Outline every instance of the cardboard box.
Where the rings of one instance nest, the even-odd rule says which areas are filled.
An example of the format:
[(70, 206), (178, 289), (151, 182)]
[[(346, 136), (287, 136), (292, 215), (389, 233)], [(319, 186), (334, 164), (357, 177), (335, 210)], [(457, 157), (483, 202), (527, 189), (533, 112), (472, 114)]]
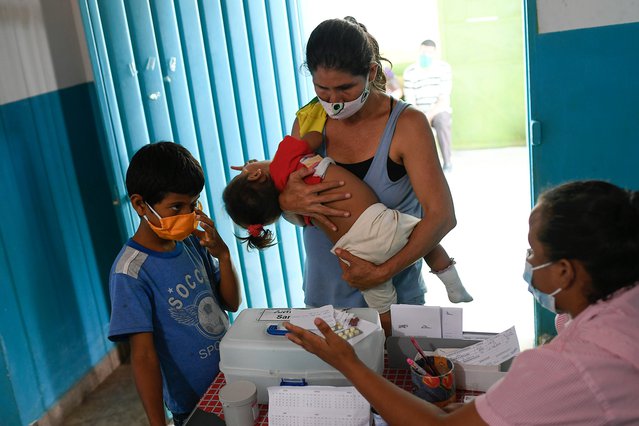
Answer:
[[(247, 380), (256, 384), (258, 391), (258, 403), (268, 403), (268, 386), (289, 385), (351, 386), (350, 382), (339, 372), (316, 356), (291, 342), (283, 335), (272, 335), (267, 333), (268, 326), (281, 323), (277, 321), (259, 321), (266, 309), (245, 309), (238, 316), (220, 343), (220, 369), (224, 374), (227, 382), (231, 383), (238, 380)], [(377, 325), (377, 330), (353, 346), (360, 359), (369, 367), (381, 375), (383, 371), (384, 336), (377, 311), (367, 308), (353, 308), (349, 310), (360, 318)]]
[[(486, 392), (493, 384), (505, 376), (514, 358), (507, 361), (497, 366), (478, 366), (455, 363), (455, 381), (457, 389)], [(484, 339), (494, 335), (494, 333), (464, 333), (464, 339), (453, 339), (418, 337), (416, 339), (422, 349), (431, 352), (441, 348), (463, 348), (479, 342)], [(409, 369), (405, 358), (414, 358), (417, 351), (411, 343), (409, 337), (399, 336), (392, 336), (387, 339), (387, 348), (390, 368)]]

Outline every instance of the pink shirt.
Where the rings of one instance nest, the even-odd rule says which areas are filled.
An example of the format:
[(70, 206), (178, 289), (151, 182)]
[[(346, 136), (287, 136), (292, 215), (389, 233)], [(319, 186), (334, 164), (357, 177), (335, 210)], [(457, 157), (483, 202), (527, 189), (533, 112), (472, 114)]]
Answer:
[(639, 284), (632, 289), (618, 292), (613, 299), (590, 306), (570, 322), (557, 321), (562, 325), (560, 334), (544, 346), (523, 352), (515, 359), (507, 375), (484, 394), (475, 399), (476, 407), (482, 419), (490, 425), (624, 425), (639, 424)]

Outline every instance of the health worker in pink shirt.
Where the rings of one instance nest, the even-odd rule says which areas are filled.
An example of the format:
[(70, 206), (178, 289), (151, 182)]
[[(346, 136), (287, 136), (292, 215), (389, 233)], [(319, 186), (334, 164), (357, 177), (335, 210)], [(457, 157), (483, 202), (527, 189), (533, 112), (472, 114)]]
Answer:
[(561, 185), (542, 194), (529, 219), (529, 247), (525, 261), (524, 278), (536, 300), (549, 311), (560, 313), (557, 322), (559, 334), (549, 344), (519, 353), (505, 377), (476, 399), (448, 413), (397, 387), (365, 366), (356, 356), (351, 345), (338, 336), (319, 318), (314, 321), (326, 338), (287, 323), (288, 338), (342, 372), (390, 425), (554, 425), (639, 425), (639, 230), (639, 192), (625, 190), (604, 181), (578, 181)]

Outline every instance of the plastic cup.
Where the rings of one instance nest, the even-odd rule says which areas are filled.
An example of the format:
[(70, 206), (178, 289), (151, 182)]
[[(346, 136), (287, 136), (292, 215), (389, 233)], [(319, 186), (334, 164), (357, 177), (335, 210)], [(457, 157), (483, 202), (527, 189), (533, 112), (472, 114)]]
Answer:
[(456, 392), (454, 372), (454, 365), (452, 361), (442, 356), (426, 356), (426, 362), (418, 353), (414, 359), (417, 364), (427, 371), (432, 370), (433, 374), (421, 374), (411, 367), (411, 380), (415, 387), (413, 393), (417, 396), (440, 407), (443, 407), (456, 400)]
[(257, 389), (254, 383), (240, 380), (232, 383), (226, 384), (219, 392), (219, 399), (223, 407), (224, 419), (227, 426), (253, 426), (259, 412), (257, 401)]
[(373, 426), (390, 426), (372, 406), (371, 410), (373, 418)]

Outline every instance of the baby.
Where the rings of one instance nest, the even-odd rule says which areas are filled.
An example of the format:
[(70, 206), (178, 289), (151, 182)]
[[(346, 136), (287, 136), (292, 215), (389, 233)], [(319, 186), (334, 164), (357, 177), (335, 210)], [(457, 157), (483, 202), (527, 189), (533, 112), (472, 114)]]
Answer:
[[(349, 193), (354, 194), (351, 198), (333, 202), (330, 206), (351, 212), (349, 217), (331, 218), (337, 227), (337, 232), (318, 221), (313, 221), (308, 217), (303, 217), (305, 225), (311, 224), (321, 228), (335, 246), (331, 249), (342, 248), (359, 257), (375, 264), (381, 264), (401, 250), (408, 241), (410, 234), (420, 219), (389, 208), (379, 202), (376, 195), (367, 184), (344, 168), (337, 165), (328, 157), (324, 158), (314, 152), (322, 143), (322, 134), (311, 130), (300, 140), (287, 135), (279, 146), (272, 161), (261, 161), (251, 160), (242, 167), (232, 167), (241, 171), (225, 188), (223, 198), (227, 212), (237, 225), (248, 230), (248, 236), (239, 238), (252, 248), (264, 249), (274, 244), (272, 232), (263, 227), (277, 221), (282, 214), (277, 197), (285, 186), (291, 173), (303, 167), (314, 168), (314, 174), (305, 178), (305, 184), (314, 185), (325, 179), (343, 182)], [(452, 259), (450, 259), (441, 245), (437, 245), (426, 261), (429, 265), (447, 263), (449, 267), (435, 273), (446, 285), (449, 299), (454, 303), (469, 302), (473, 300), (461, 283)], [(397, 294), (390, 279), (376, 287), (362, 291), (366, 303), (379, 312), (382, 323), (390, 326), (390, 306), (397, 302)]]

